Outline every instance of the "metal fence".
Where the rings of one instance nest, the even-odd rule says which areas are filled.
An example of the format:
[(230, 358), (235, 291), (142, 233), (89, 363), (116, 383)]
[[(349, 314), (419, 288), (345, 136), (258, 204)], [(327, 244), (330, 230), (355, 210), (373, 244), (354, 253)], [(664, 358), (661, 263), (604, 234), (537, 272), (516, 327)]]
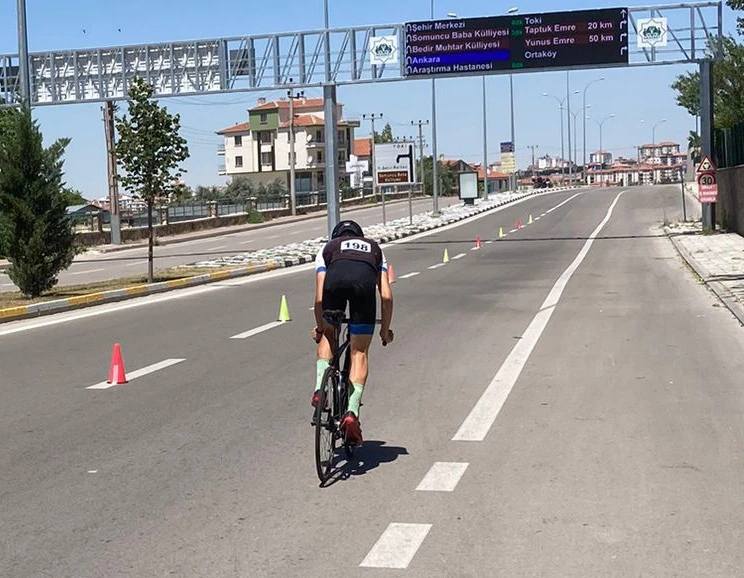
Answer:
[[(261, 213), (273, 211), (290, 211), (290, 198), (288, 194), (281, 195), (256, 197), (240, 201), (187, 202), (156, 208), (153, 212), (153, 220), (155, 224), (163, 224), (190, 221), (213, 217), (222, 217), (256, 212)], [(93, 211), (86, 215), (77, 217), (73, 227), (79, 232), (109, 230), (110, 216), (107, 211)], [(297, 208), (303, 210), (326, 206), (326, 191), (297, 192)], [(141, 228), (147, 226), (147, 212), (145, 208), (122, 210), (122, 228)], [(371, 185), (361, 189), (344, 189), (341, 193), (341, 203), (367, 200), (371, 202), (379, 201), (379, 191), (373, 196)], [(385, 187), (386, 195), (396, 192), (406, 194), (409, 189), (417, 195), (420, 191), (420, 185), (406, 186), (402, 185), (398, 187)]]
[(744, 122), (730, 128), (722, 129), (717, 129), (715, 132), (717, 164), (719, 168), (725, 168), (744, 165)]

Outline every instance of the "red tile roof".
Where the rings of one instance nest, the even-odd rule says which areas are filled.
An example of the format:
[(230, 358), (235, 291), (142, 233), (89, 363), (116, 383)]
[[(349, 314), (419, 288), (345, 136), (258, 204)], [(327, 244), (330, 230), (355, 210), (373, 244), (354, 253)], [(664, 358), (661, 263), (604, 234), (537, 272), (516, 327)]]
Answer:
[(221, 130), (216, 133), (220, 135), (233, 134), (245, 133), (250, 131), (250, 126), (248, 122), (236, 124), (232, 126)]
[[(488, 172), (488, 179), (508, 179), (510, 175), (491, 169)], [(484, 172), (481, 164), (474, 164), (476, 165), (471, 165), (477, 173), (479, 179), (484, 179)]]
[(353, 145), (353, 154), (358, 157), (364, 158), (365, 157), (371, 157), (372, 145), (372, 138), (363, 138), (361, 139), (355, 139)]
[[(303, 109), (312, 108), (322, 108), (324, 105), (324, 100), (321, 98), (310, 98), (308, 99), (296, 99), (294, 103), (294, 109), (298, 111)], [(281, 108), (282, 109), (289, 108), (289, 100), (285, 99), (281, 99), (276, 101), (269, 101), (263, 104), (258, 105), (250, 110), (255, 111), (272, 110)]]

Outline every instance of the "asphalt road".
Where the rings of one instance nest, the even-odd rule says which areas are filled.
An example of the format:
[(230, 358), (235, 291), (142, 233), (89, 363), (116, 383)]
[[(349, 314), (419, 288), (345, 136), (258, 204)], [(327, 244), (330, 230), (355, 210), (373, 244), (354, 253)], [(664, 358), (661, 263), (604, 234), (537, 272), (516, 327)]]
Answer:
[[(162, 269), (187, 264), (214, 256), (230, 255), (262, 249), (323, 236), (327, 233), (325, 214), (313, 219), (236, 233), (230, 233), (210, 238), (176, 243), (155, 248), (155, 268)], [(70, 268), (59, 275), (59, 286), (74, 285), (147, 274), (147, 248), (135, 248), (104, 254), (89, 252), (77, 257)], [(363, 225), (382, 223), (382, 206), (364, 208), (351, 208), (341, 211), (343, 215), (353, 218)], [(388, 205), (386, 210), (388, 221), (409, 215), (408, 202), (396, 202)], [(431, 210), (431, 199), (420, 199), (413, 202), (414, 214)], [(14, 290), (14, 284), (0, 272), (0, 292)], [(461, 201), (454, 197), (441, 197), (440, 206), (444, 207)]]
[[(366, 442), (339, 481), (320, 489), (314, 472), (309, 399), (315, 372), (311, 328), (312, 272), (305, 267), (37, 320), (0, 325), (0, 570), (1, 576), (560, 576), (735, 576), (744, 568), (742, 492), (744, 488), (744, 393), (744, 331), (693, 277), (656, 226), (665, 215), (674, 216), (678, 199), (674, 187), (558, 193), (532, 198), (457, 226), (385, 248), (397, 270), (395, 342), (385, 350), (375, 344), (362, 418)], [(85, 389), (104, 380), (112, 342), (121, 341), (129, 373), (171, 359), (170, 365), (123, 385), (103, 390)], [(287, 294), (294, 321), (241, 340), (229, 337), (274, 321), (281, 294)], [(530, 214), (541, 219), (476, 251), (469, 251), (476, 234), (488, 241)], [(446, 247), (452, 260), (435, 270)]]

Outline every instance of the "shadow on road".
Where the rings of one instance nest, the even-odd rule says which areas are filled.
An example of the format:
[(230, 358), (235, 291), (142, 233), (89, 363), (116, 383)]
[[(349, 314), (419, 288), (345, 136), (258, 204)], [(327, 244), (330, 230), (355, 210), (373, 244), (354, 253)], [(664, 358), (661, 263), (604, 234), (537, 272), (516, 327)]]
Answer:
[(337, 466), (328, 481), (321, 487), (328, 487), (339, 481), (348, 479), (352, 476), (362, 476), (381, 465), (393, 462), (400, 456), (409, 454), (407, 448), (395, 446), (388, 446), (385, 441), (371, 440), (364, 442), (362, 446), (355, 449), (352, 457), (343, 462), (345, 455), (342, 447), (337, 458)]

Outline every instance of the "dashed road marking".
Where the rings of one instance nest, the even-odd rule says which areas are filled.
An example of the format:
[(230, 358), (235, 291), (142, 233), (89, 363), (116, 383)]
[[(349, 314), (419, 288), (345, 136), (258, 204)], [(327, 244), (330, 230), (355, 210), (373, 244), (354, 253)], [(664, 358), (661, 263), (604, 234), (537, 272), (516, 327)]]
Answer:
[(519, 230), (516, 228), (513, 229), (508, 232), (511, 234), (514, 233), (515, 233)]
[(485, 241), (485, 244), (491, 244), (494, 242), (491, 240), (487, 240), (489, 241)]
[[(129, 382), (144, 376), (185, 361), (185, 359), (167, 359), (160, 362), (132, 372), (127, 375), (127, 378)], [(94, 385), (86, 387), (86, 389), (95, 390), (102, 390), (114, 387), (117, 384), (110, 384), (105, 381)]]
[(285, 322), (280, 321), (276, 321), (264, 325), (236, 335), (231, 337), (230, 339), (245, 339), (259, 334), (270, 330), (285, 324)]
[(406, 569), (431, 529), (432, 524), (390, 523), (386, 529), (361, 563), (360, 567), (379, 568)]
[(595, 239), (611, 218), (613, 211), (624, 191), (621, 191), (615, 198), (608, 209), (606, 215), (589, 237), (573, 261), (555, 283), (539, 310), (486, 389), (452, 439), (454, 441), (482, 441), (486, 436), (502, 408), (548, 323), (569, 281), (587, 255)]
[(450, 492), (454, 491), (458, 483), (464, 474), (469, 464), (458, 462), (435, 462), (415, 490), (420, 491), (427, 491)]
[(461, 253), (459, 254), (458, 254), (453, 257), (452, 256), (452, 260), (456, 260), (464, 258), (466, 255), (465, 253)]
[(427, 268), (430, 270), (434, 270), (445, 266), (447, 264), (445, 263), (438, 263)]
[(398, 279), (408, 279), (417, 276), (421, 274), (420, 272), (412, 272), (405, 275), (399, 276)]

